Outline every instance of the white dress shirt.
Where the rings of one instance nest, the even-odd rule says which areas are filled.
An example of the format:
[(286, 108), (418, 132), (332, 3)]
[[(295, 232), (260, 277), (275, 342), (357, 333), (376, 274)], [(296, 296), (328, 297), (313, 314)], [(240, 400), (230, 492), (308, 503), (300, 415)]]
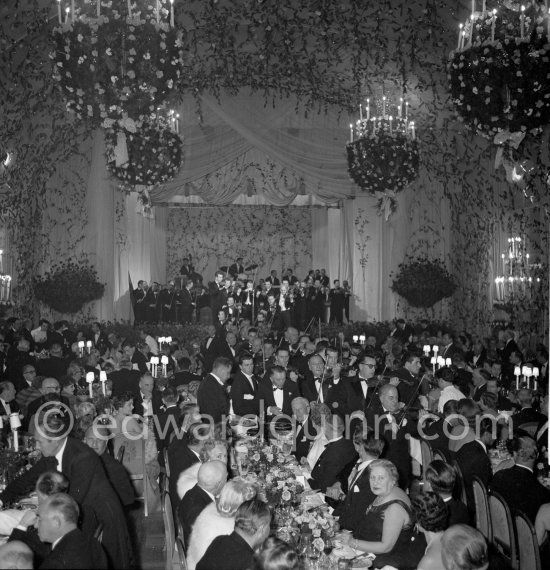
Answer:
[(57, 461), (57, 471), (61, 472), (62, 470), (62, 462), (63, 454), (65, 450), (67, 442), (67, 439), (65, 438), (64, 442), (57, 454), (55, 454), (55, 457)]
[(438, 411), (443, 414), (443, 408), (446, 402), (452, 400), (456, 400), (458, 401), (467, 397), (459, 390), (453, 385), (444, 388), (441, 392), (438, 403)]

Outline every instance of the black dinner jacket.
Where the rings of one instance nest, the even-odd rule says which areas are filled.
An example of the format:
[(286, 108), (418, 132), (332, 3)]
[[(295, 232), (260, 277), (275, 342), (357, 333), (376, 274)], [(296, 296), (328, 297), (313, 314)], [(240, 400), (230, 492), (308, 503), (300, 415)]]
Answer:
[(37, 373), (39, 376), (52, 377), (58, 380), (62, 378), (67, 372), (68, 360), (62, 357), (50, 356), (49, 358), (43, 359), (38, 359), (36, 365)]
[(135, 500), (135, 490), (130, 480), (128, 472), (121, 462), (118, 461), (107, 452), (106, 450), (102, 455), (99, 456), (104, 468), (108, 479), (112, 487), (119, 498), (122, 505), (126, 507), (132, 505)]
[(258, 384), (258, 380), (253, 376), (253, 380), (255, 388), (252, 387), (248, 379), (240, 369), (235, 375), (232, 382), (230, 394), (234, 413), (240, 416), (249, 415), (259, 415)]
[(312, 445), (314, 439), (317, 434), (317, 431), (314, 426), (310, 415), (308, 417), (304, 425), (300, 425), (296, 432), (294, 455), (298, 461), (307, 456)]
[(444, 503), (447, 505), (448, 515), (448, 527), (456, 524), (465, 524), (470, 525), (472, 521), (470, 514), (466, 505), (460, 500), (452, 498)]
[[(157, 390), (153, 390), (151, 399), (152, 403), (152, 412), (156, 417), (160, 414), (162, 403), (162, 399), (161, 395)], [(133, 413), (138, 415), (143, 416), (144, 412), (143, 401), (144, 401), (140, 391), (134, 398), (133, 403)]]
[(335, 482), (340, 481), (342, 489), (347, 490), (347, 479), (352, 469), (357, 457), (356, 451), (352, 442), (342, 437), (342, 438), (336, 441), (328, 443), (315, 465), (312, 471), (309, 483), (313, 490), (318, 489), (325, 493), (328, 486), (332, 486)]
[[(266, 417), (269, 417), (266, 410), (271, 406), (276, 406), (272, 382), (260, 382), (258, 388), (257, 394), (259, 402), (263, 401)], [(282, 389), (283, 391), (283, 406), (282, 411), (284, 415), (292, 416), (292, 412), (291, 403), (293, 399), (299, 395), (294, 383), (290, 381), (285, 381)]]
[(169, 381), (169, 385), (174, 388), (183, 385), (187, 385), (193, 381), (201, 382), (201, 376), (194, 374), (187, 370), (188, 371), (180, 371), (175, 373), (173, 377)]
[(235, 530), (232, 534), (219, 536), (214, 539), (199, 562), (197, 563), (196, 570), (246, 570), (253, 567), (253, 558), (254, 552), (250, 546)]
[(543, 504), (550, 503), (550, 491), (540, 483), (532, 472), (525, 468), (515, 465), (513, 467), (496, 472), (491, 482), (491, 489), (500, 493), (512, 509), (522, 510), (534, 524), (538, 509)]
[(362, 387), (362, 381), (367, 381), (357, 376), (348, 379), (345, 383), (348, 394), (348, 408), (350, 412), (357, 411), (364, 411), (371, 407), (379, 405), (378, 390), (377, 386), (369, 386), (367, 392), (367, 397), (365, 398)]
[[(330, 408), (331, 412), (343, 416), (348, 412), (348, 398), (346, 389), (344, 385), (344, 379), (341, 377), (336, 385), (331, 376), (324, 378), (323, 383), (328, 386), (326, 398), (324, 403)], [(318, 394), (313, 373), (309, 370), (299, 385), (299, 389), (302, 396), (312, 403), (318, 401)]]
[(119, 396), (126, 392), (131, 392), (134, 396), (138, 396), (140, 392), (139, 385), (141, 374), (138, 370), (121, 369), (109, 373), (108, 377), (112, 382), (112, 396), (114, 397)]
[(39, 569), (99, 569), (108, 568), (107, 559), (103, 551), (101, 546), (97, 540), (89, 540), (85, 536), (79, 529), (74, 529), (61, 538), (48, 557), (47, 556), (39, 567)]
[(197, 484), (188, 491), (187, 491), (179, 503), (177, 510), (178, 517), (182, 528), (184, 539), (184, 544), (188, 545), (192, 527), (195, 521), (204, 508), (214, 500)]
[(136, 349), (135, 348), (133, 355), (131, 359), (132, 365), (136, 364), (141, 374), (145, 374), (148, 372), (147, 363), (147, 359), (143, 353)]
[(173, 505), (178, 505), (180, 500), (177, 490), (177, 482), (180, 474), (188, 468), (200, 461), (199, 457), (188, 447), (186, 438), (174, 438), (172, 442), (168, 446), (167, 450), (170, 473), (169, 482), (169, 492)]
[(214, 376), (208, 374), (201, 382), (197, 392), (197, 400), (201, 414), (212, 416), (214, 424), (222, 421), (222, 416), (228, 416), (229, 412), (229, 398), (225, 387), (221, 385)]
[(355, 530), (359, 522), (365, 515), (366, 509), (374, 500), (375, 496), (371, 489), (369, 480), (370, 474), (368, 465), (355, 480), (352, 485), (348, 490), (344, 503), (337, 508), (335, 514), (340, 513), (339, 521), (341, 528), (349, 530)]
[(530, 423), (534, 422), (539, 424), (547, 419), (542, 413), (538, 412), (532, 407), (525, 407), (515, 414), (511, 416), (514, 431), (518, 429), (520, 425), (526, 423)]
[(474, 476), (477, 476), (488, 488), (492, 473), (492, 467), (487, 453), (478, 441), (471, 441), (460, 448), (456, 455), (456, 460), (459, 466), (463, 476), (467, 499), (469, 508), (473, 511), (475, 508), (472, 486)]
[(157, 444), (158, 456), (159, 463), (164, 467), (164, 449), (168, 447), (171, 437), (179, 423), (181, 412), (180, 408), (176, 405), (173, 405), (158, 413), (154, 422), (154, 431)]

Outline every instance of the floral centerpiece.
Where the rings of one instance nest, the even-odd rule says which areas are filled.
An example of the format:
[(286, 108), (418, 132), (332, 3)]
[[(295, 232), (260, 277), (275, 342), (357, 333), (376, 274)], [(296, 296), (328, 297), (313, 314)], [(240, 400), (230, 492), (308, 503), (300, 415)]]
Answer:
[(335, 537), (336, 531), (336, 520), (329, 514), (327, 509), (315, 509), (308, 511), (305, 510), (292, 513), (292, 520), (300, 529), (302, 533), (311, 533), (313, 537), (313, 545), (320, 553), (324, 548), (326, 539)]
[(391, 289), (396, 293), (405, 298), (412, 307), (430, 307), (444, 298), (449, 297), (453, 294), (456, 288), (456, 282), (441, 260), (418, 257), (399, 265), (399, 269), (392, 282)]
[(73, 2), (74, 12), (62, 22), (61, 11), (59, 15), (59, 26), (55, 28), (53, 35), (55, 48), (51, 55), (54, 65), (54, 77), (60, 87), (69, 110), (82, 119), (88, 119), (98, 126), (107, 118), (117, 121), (129, 117), (135, 121), (154, 112), (159, 104), (164, 101), (179, 80), (182, 64), (181, 50), (182, 44), (182, 32), (170, 24), (168, 11), (162, 1), (142, 0), (133, 3), (134, 7), (132, 12), (130, 2), (93, 2), (89, 0), (80, 0), (77, 4)]
[(538, 132), (550, 119), (550, 30), (549, 15), (542, 4), (532, 3), (521, 12), (519, 5), (499, 6), (499, 10), (474, 13), (463, 33), (463, 39), (459, 39), (458, 48), (451, 53), (448, 68), (448, 74), (452, 99), (460, 118), (477, 133), (491, 138), (501, 131), (518, 132)]

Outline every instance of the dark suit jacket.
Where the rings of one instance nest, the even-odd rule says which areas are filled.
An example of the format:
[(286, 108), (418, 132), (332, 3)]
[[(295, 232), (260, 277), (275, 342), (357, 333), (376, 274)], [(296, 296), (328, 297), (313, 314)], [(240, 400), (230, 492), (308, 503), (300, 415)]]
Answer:
[(521, 355), (522, 354), (517, 344), (514, 339), (510, 339), (503, 348), (500, 352), (501, 359), (504, 363), (508, 363), (512, 352), (515, 352)]
[[(444, 419), (440, 418), (430, 424), (424, 423), (422, 428), (422, 432), (425, 436), (424, 438), (430, 445), (432, 449), (436, 449), (441, 451), (448, 457), (450, 457), (449, 444), (449, 438), (447, 434), (451, 433), (451, 427)], [(445, 433), (445, 427), (447, 433)]]
[(55, 547), (38, 568), (43, 569), (93, 569), (108, 568), (107, 559), (100, 544), (95, 540), (88, 540), (79, 529), (74, 529), (61, 538)]
[(355, 530), (359, 522), (365, 515), (367, 507), (374, 501), (375, 497), (371, 489), (369, 479), (370, 473), (368, 465), (355, 480), (350, 488), (342, 505), (335, 510), (340, 514), (339, 522), (342, 529)]
[(100, 456), (99, 456), (105, 470), (105, 472), (110, 483), (120, 500), (121, 504), (126, 507), (132, 505), (135, 501), (135, 493), (134, 488), (130, 480), (128, 472), (124, 466), (107, 452), (105, 452)]
[(548, 419), (542, 414), (531, 407), (521, 409), (518, 413), (512, 415), (512, 423), (514, 432), (518, 429), (521, 424), (534, 422), (540, 424)]
[[(58, 395), (52, 400), (48, 400), (44, 395), (34, 400), (28, 405), (26, 417), (27, 422), (35, 415), (41, 406), (45, 404), (49, 401), (50, 403), (61, 402), (68, 407), (70, 406), (69, 401), (65, 396)], [(52, 395), (48, 394), (48, 398)]]
[(36, 365), (37, 375), (42, 376), (55, 378), (59, 380), (61, 378), (67, 373), (68, 362), (65, 358), (53, 357), (43, 359), (38, 359)]
[(451, 526), (455, 524), (465, 524), (470, 525), (472, 521), (467, 507), (462, 501), (452, 498), (446, 502), (447, 507), (448, 511), (448, 526)]
[(476, 476), (488, 487), (492, 473), (492, 467), (488, 456), (481, 444), (477, 441), (472, 441), (462, 446), (456, 454), (456, 460), (462, 472), (469, 508), (473, 509), (475, 508), (472, 489), (473, 477)]
[[(270, 406), (276, 406), (272, 381), (264, 382), (263, 381), (259, 383), (257, 394), (259, 402), (263, 401), (266, 418), (270, 418), (267, 411)], [(291, 403), (293, 399), (299, 395), (296, 386), (293, 382), (286, 380), (282, 388), (283, 392), (283, 404), (282, 411), (284, 415), (292, 416), (292, 412)]]
[[(348, 394), (344, 384), (344, 379), (340, 377), (339, 383), (335, 383), (330, 375), (323, 380), (323, 384), (327, 386), (326, 391), (326, 396), (323, 401), (331, 410), (331, 412), (343, 416), (348, 412)], [(308, 371), (303, 380), (299, 385), (299, 389), (302, 396), (312, 403), (318, 401), (318, 393), (316, 383), (312, 372)]]
[(253, 378), (255, 388), (252, 387), (248, 379), (241, 370), (234, 375), (230, 394), (234, 413), (240, 416), (243, 416), (248, 414), (255, 415), (259, 415), (259, 401), (257, 396), (258, 386), (258, 380)]
[(178, 505), (180, 500), (177, 490), (177, 482), (180, 474), (185, 470), (200, 461), (198, 457), (187, 445), (187, 439), (181, 439), (175, 438), (168, 446), (168, 459), (170, 471), (169, 486), (169, 492), (173, 505)]
[[(154, 390), (152, 393), (152, 411), (155, 416), (157, 416), (160, 414), (162, 405), (162, 399), (161, 395), (158, 391)], [(143, 398), (140, 392), (138, 390), (138, 394), (134, 398), (134, 402), (133, 413), (143, 416), (144, 411), (143, 402)]]
[(212, 416), (214, 424), (222, 421), (222, 416), (228, 416), (229, 412), (229, 398), (225, 387), (221, 385), (216, 378), (209, 373), (201, 382), (197, 392), (197, 400), (201, 414)]
[(201, 382), (201, 377), (188, 371), (180, 371), (175, 373), (173, 377), (169, 381), (169, 385), (175, 388), (182, 385), (188, 385), (191, 381), (196, 381)]
[(540, 506), (545, 503), (550, 503), (550, 491), (540, 484), (533, 473), (526, 468), (515, 465), (514, 467), (496, 472), (491, 482), (491, 489), (500, 493), (512, 509), (518, 509), (523, 511), (534, 524), (536, 515)]
[(219, 536), (214, 539), (197, 565), (195, 570), (246, 570), (252, 567), (254, 552), (246, 541), (235, 532), (231, 534)]
[(299, 463), (302, 458), (307, 456), (317, 433), (312, 421), (311, 416), (308, 416), (306, 423), (300, 426), (296, 433), (295, 449), (294, 454)]
[(363, 392), (362, 383), (365, 380), (357, 376), (348, 379), (344, 384), (348, 394), (348, 409), (350, 412), (357, 411), (364, 411), (370, 407), (379, 405), (378, 391), (375, 385), (368, 387), (366, 399)]
[(171, 437), (174, 432), (180, 418), (181, 412), (180, 408), (176, 405), (174, 405), (159, 413), (156, 417), (154, 424), (154, 431), (157, 444), (158, 456), (159, 463), (163, 466), (164, 464), (164, 448), (168, 447)]
[(188, 545), (192, 527), (196, 519), (206, 506), (212, 502), (212, 498), (197, 484), (185, 493), (178, 506), (177, 512), (183, 533), (184, 539), (184, 544)]
[(119, 396), (125, 392), (132, 392), (135, 396), (139, 395), (139, 381), (141, 376), (141, 372), (137, 370), (120, 369), (112, 372), (107, 376), (112, 382), (113, 397)]
[(323, 492), (326, 492), (327, 487), (333, 485), (335, 482), (340, 481), (344, 490), (347, 489), (347, 479), (352, 469), (357, 456), (353, 443), (348, 440), (342, 438), (327, 445), (319, 458), (312, 471), (309, 483), (312, 489), (319, 489)]
[(132, 364), (137, 366), (141, 374), (145, 374), (148, 372), (147, 363), (147, 359), (143, 353), (136, 349), (133, 355), (131, 360)]

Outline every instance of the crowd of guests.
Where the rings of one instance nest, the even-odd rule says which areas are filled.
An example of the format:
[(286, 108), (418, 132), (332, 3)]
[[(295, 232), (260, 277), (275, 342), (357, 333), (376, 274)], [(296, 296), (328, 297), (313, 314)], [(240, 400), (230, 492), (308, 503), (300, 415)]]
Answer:
[[(39, 499), (38, 522), (30, 514), (14, 530), (10, 541), (31, 548), (36, 567), (130, 567), (132, 558), (125, 511), (136, 499), (128, 475), (134, 466), (123, 457), (141, 436), (146, 470), (144, 484), (149, 485), (153, 502), (159, 495), (159, 472), (167, 472), (167, 489), (184, 536), (189, 568), (231, 570), (272, 567), (273, 560), (284, 560), (283, 568), (298, 568), (299, 558), (292, 547), (269, 537), (271, 516), (268, 507), (258, 498), (255, 486), (239, 479), (231, 468), (235, 420), (247, 416), (266, 437), (292, 430), (296, 460), (302, 465), (310, 487), (323, 493), (345, 531), (338, 539), (357, 550), (376, 554), (375, 568), (483, 568), (495, 563), (484, 539), (474, 528), (473, 477), (500, 492), (513, 508), (522, 508), (536, 527), (540, 544), (544, 544), (550, 520), (550, 492), (538, 480), (540, 465), (547, 466), (548, 354), (546, 347), (507, 329), (489, 338), (433, 330), (426, 320), (414, 327), (399, 319), (387, 339), (368, 336), (360, 344), (349, 338), (327, 339), (308, 334), (291, 325), (270, 336), (246, 319), (212, 326), (206, 339), (174, 339), (161, 345), (145, 328), (125, 340), (93, 323), (89, 332), (73, 329), (64, 321), (52, 324), (44, 319), (37, 325), (13, 318), (8, 320), (3, 334), (3, 379), (0, 383), (3, 444), (13, 438), (9, 418), (17, 413), (25, 431), (33, 434), (43, 459), (0, 492), (2, 505), (10, 505), (35, 488)], [(527, 363), (539, 366), (539, 391), (516, 383), (514, 367)], [(425, 486), (419, 484), (421, 456), (415, 443), (425, 439), (442, 457), (423, 467)], [(437, 346), (448, 364), (436, 370), (423, 348)], [(489, 454), (496, 447), (509, 450), (510, 460), (494, 469)], [(457, 479), (464, 481), (467, 499), (463, 504), (454, 494)], [(167, 357), (156, 373), (151, 367), (151, 355)], [(55, 521), (55, 529), (41, 529), (42, 519)], [(83, 541), (94, 545), (82, 553)]]
[(266, 278), (256, 278), (257, 266), (253, 266), (254, 274), (246, 273), (242, 258), (238, 258), (232, 265), (215, 272), (213, 281), (203, 285), (203, 277), (195, 272), (190, 257), (181, 268), (181, 276), (164, 286), (156, 282), (139, 281), (136, 288), (132, 290), (132, 302), (136, 324), (167, 322), (179, 323), (230, 321), (236, 325), (240, 319), (247, 319), (254, 323), (267, 321), (274, 330), (283, 330), (290, 325), (303, 329), (311, 322), (320, 323), (334, 322), (340, 324), (350, 319), (350, 301), (352, 294), (348, 281), (330, 280), (324, 269), (310, 270), (302, 280), (298, 279), (290, 268), (283, 271), (280, 277), (274, 269)]

